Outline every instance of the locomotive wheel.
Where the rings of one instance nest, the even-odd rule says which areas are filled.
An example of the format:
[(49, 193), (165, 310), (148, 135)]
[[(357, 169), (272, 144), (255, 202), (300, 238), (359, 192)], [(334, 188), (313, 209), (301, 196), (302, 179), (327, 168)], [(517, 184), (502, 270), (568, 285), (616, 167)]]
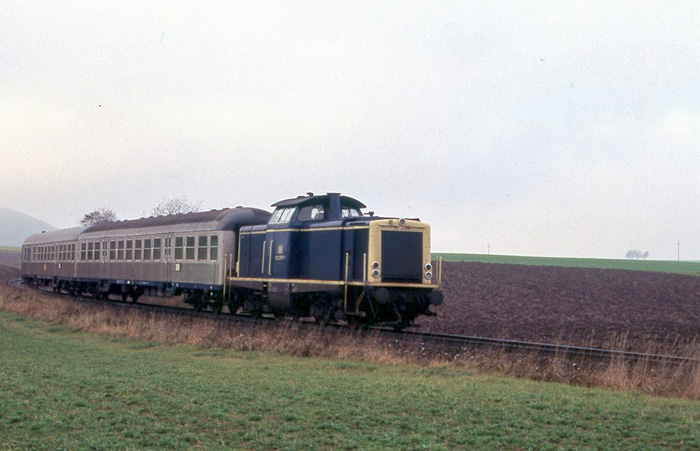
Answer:
[(252, 317), (258, 319), (262, 317), (262, 310), (261, 310), (255, 309), (257, 310), (250, 310), (249, 313)]

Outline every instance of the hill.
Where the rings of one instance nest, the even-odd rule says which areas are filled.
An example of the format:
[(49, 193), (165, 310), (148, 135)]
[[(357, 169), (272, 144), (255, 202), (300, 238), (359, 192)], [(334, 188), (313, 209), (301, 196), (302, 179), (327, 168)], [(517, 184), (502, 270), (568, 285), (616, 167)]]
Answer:
[(0, 208), (0, 245), (5, 246), (20, 246), (29, 235), (43, 231), (48, 231), (57, 230), (54, 226), (25, 214), (10, 209)]

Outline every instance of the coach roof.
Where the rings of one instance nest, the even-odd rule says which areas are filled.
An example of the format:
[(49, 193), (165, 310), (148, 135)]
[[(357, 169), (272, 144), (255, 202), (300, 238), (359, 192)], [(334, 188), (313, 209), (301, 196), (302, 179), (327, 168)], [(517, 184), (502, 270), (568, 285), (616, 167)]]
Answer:
[(210, 211), (162, 216), (120, 221), (100, 223), (89, 227), (84, 231), (84, 235), (91, 237), (108, 236), (114, 232), (124, 232), (129, 235), (145, 233), (173, 233), (189, 231), (228, 230), (234, 230), (242, 225), (257, 224), (266, 222), (270, 215), (268, 211), (252, 208), (237, 207), (233, 209), (212, 210)]
[(73, 227), (75, 228), (64, 229), (53, 231), (34, 234), (30, 236), (24, 241), (23, 245), (33, 245), (49, 243), (54, 243), (66, 241), (72, 241), (77, 240), (79, 236), (83, 233), (87, 227)]

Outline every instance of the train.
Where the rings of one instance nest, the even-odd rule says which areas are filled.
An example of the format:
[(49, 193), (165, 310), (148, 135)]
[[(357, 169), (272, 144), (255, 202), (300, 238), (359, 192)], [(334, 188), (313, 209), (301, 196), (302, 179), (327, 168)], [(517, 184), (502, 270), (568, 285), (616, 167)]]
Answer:
[(115, 296), (123, 301), (137, 302), (141, 296), (160, 297), (182, 296), (183, 301), (198, 310), (211, 310), (219, 314), (226, 307), (230, 313), (313, 319), (322, 324), (335, 323), (356, 327), (385, 326), (401, 329), (412, 325), (419, 315), (434, 316), (443, 299), (441, 290), (442, 262), (430, 260), (430, 226), (416, 218), (381, 217), (361, 211), (367, 207), (357, 199), (337, 193), (307, 194), (274, 203), (272, 213), (258, 208), (242, 207), (110, 222), (35, 234), (26, 239), (22, 247), (21, 277), (26, 285), (51, 288), (56, 292), (105, 299)]

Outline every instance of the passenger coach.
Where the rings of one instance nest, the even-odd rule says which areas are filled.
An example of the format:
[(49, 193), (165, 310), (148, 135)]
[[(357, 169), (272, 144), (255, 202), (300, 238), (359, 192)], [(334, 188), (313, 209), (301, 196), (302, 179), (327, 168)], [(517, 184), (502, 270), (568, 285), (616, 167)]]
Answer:
[(73, 294), (90, 294), (101, 299), (113, 294), (135, 301), (142, 295), (161, 296), (186, 295), (186, 301), (200, 308), (207, 304), (220, 307), (225, 280), (224, 267), (226, 258), (236, 253), (238, 229), (244, 225), (265, 223), (270, 215), (267, 211), (251, 208), (237, 208), (104, 223), (95, 225), (33, 235), (26, 240), (23, 246), (22, 277), (26, 283), (51, 286), (57, 291), (64, 290)]

